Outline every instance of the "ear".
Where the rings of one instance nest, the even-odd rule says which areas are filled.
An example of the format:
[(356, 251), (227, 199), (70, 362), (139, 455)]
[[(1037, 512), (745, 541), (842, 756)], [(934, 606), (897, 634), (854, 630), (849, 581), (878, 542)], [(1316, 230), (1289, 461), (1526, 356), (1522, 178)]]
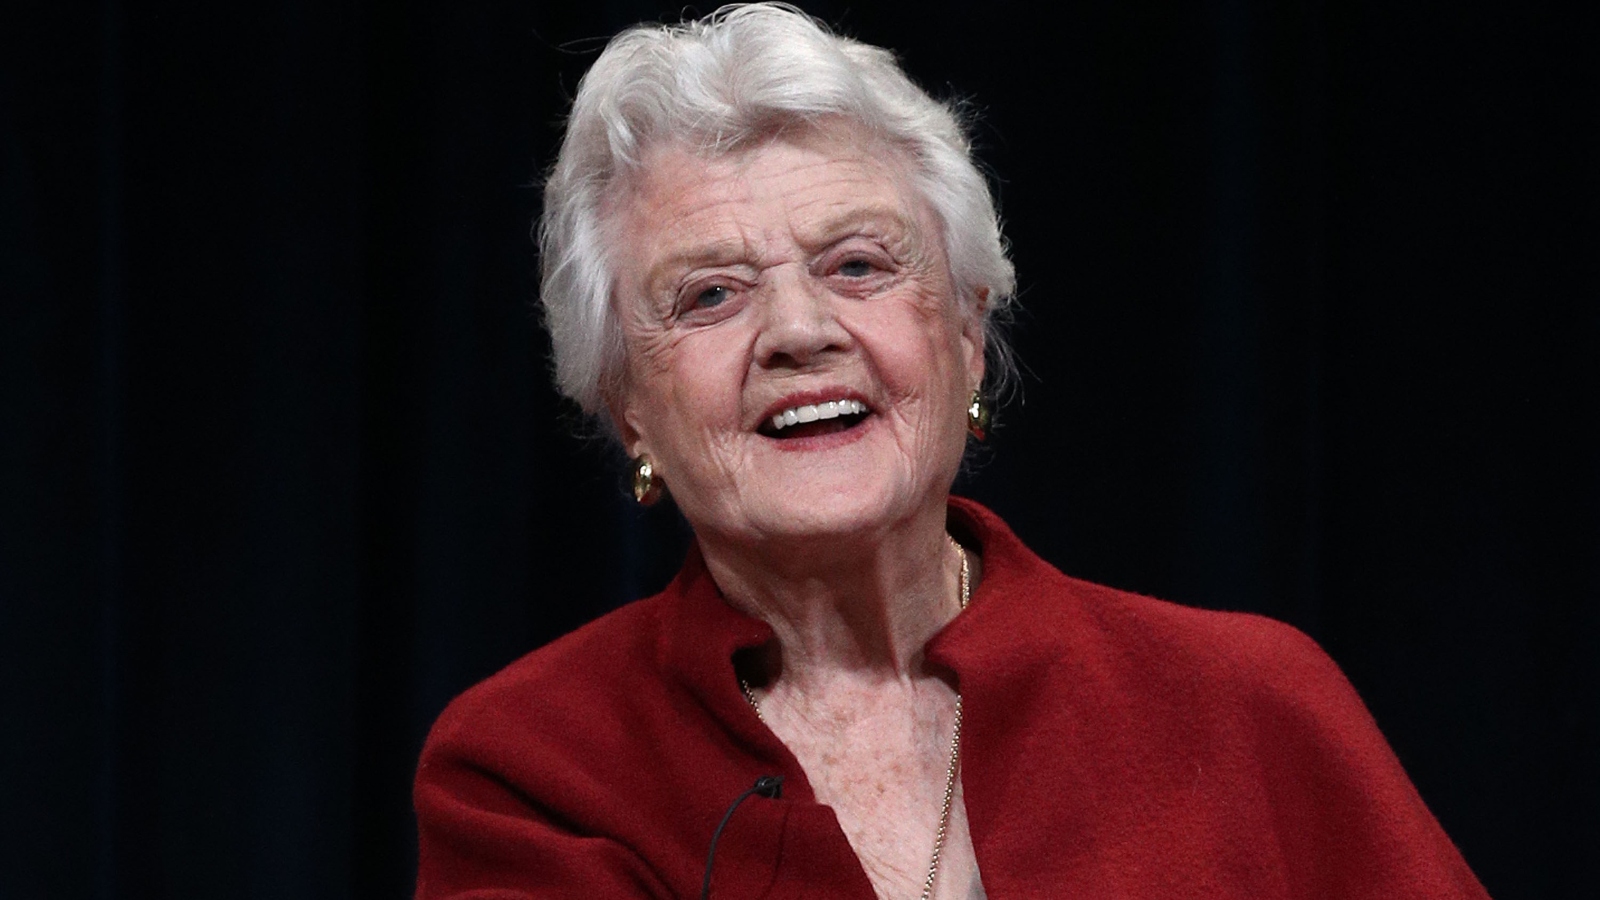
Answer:
[(636, 458), (647, 450), (646, 441), (634, 414), (634, 406), (629, 401), (629, 392), (625, 382), (615, 391), (606, 393), (605, 403), (613, 425), (629, 458)]
[(974, 293), (976, 302), (973, 306), (963, 311), (962, 322), (962, 344), (966, 357), (965, 361), (969, 374), (968, 382), (972, 389), (976, 390), (983, 380), (985, 372), (985, 356), (986, 342), (984, 326), (990, 293), (989, 287), (979, 287)]

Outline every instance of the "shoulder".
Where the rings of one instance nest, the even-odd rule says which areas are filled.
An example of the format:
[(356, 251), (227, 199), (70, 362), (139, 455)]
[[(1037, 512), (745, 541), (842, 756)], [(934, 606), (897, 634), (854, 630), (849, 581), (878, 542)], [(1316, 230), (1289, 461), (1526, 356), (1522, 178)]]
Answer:
[[(984, 553), (984, 580), (970, 610), (951, 627), (946, 657), (973, 688), (968, 713), (975, 745), (987, 732), (994, 746), (1028, 748), (1007, 766), (1039, 768), (1023, 781), (1031, 786), (1066, 777), (1093, 786), (1102, 798), (1093, 811), (1120, 834), (1150, 832), (1155, 845), (1178, 847), (1186, 840), (1200, 839), (1207, 859), (1223, 844), (1253, 865), (1277, 861), (1295, 896), (1388, 897), (1484, 897), (1483, 892), (1409, 780), (1364, 705), (1332, 659), (1309, 637), (1288, 625), (1261, 616), (1188, 607), (1068, 577), (1027, 549), (994, 514), (973, 504), (953, 505)], [(1181, 865), (1186, 859), (1175, 850), (1170, 864)], [(979, 692), (1009, 703), (983, 702)]]
[(656, 680), (651, 677), (660, 649), (663, 597), (659, 596), (631, 603), (529, 653), (455, 698), (438, 717), (427, 740), (428, 750), (499, 755), (496, 750), (526, 754), (531, 743), (582, 747), (585, 734), (594, 742), (613, 732), (602, 719), (616, 718), (618, 703)]
[(657, 704), (639, 688), (659, 681), (650, 677), (662, 616), (659, 597), (622, 608), (527, 655), (457, 697), (437, 719), (424, 746), (413, 786), (419, 838), (418, 897), (461, 896), (490, 884), (520, 884), (524, 892), (514, 896), (574, 896), (574, 884), (606, 896), (668, 896), (656, 873), (641, 860), (638, 840), (624, 840), (620, 829), (602, 826), (627, 819), (627, 798), (649, 795), (651, 770), (634, 734), (636, 709)]
[(1188, 695), (1203, 688), (1213, 708), (1224, 696), (1238, 702), (1263, 701), (1275, 704), (1348, 705), (1355, 695), (1337, 666), (1311, 638), (1290, 625), (1255, 614), (1199, 609), (1067, 576), (1028, 549), (997, 515), (968, 500), (951, 504), (984, 552), (985, 578), (974, 605), (987, 605), (980, 630), (1013, 663), (1047, 668), (1064, 667), (1075, 681), (1089, 680), (1122, 691)]
[(1290, 690), (1333, 679), (1344, 682), (1336, 665), (1313, 639), (1291, 625), (1256, 614), (1196, 608), (1063, 576), (1088, 627), (1108, 653), (1120, 656), (1146, 669), (1190, 671), (1215, 681), (1257, 684), (1264, 688)]
[[(648, 795), (652, 779), (648, 745), (638, 735), (659, 732), (658, 722), (672, 706), (664, 680), (653, 676), (659, 655), (662, 603), (660, 596), (632, 603), (530, 653), (458, 696), (437, 718), (422, 749), (415, 776), (414, 797), (424, 855), (451, 859), (503, 855), (507, 861), (576, 858), (593, 852), (627, 859), (624, 869), (634, 864), (626, 841), (590, 846), (578, 839), (623, 816), (626, 798)], [(458, 860), (450, 866), (465, 871), (474, 867)]]

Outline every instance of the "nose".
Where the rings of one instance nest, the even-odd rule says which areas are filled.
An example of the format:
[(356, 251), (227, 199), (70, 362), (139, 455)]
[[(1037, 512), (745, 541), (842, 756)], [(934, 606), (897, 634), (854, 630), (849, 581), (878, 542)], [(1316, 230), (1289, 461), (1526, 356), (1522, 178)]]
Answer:
[(803, 272), (776, 273), (759, 298), (762, 306), (761, 331), (755, 346), (756, 363), (768, 368), (802, 368), (815, 364), (819, 358), (848, 349), (852, 341), (851, 335), (838, 318), (840, 300)]

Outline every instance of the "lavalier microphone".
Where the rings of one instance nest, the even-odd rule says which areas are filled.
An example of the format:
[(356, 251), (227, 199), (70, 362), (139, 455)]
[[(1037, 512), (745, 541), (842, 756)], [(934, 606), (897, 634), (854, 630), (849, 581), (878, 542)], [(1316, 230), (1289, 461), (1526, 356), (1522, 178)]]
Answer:
[(738, 796), (729, 807), (713, 834), (705, 870), (701, 895), (701, 900), (709, 900), (712, 874), (718, 841), (725, 828), (740, 805), (754, 793), (769, 799), (780, 799), (783, 780), (783, 776), (766, 775), (758, 778), (753, 785)]

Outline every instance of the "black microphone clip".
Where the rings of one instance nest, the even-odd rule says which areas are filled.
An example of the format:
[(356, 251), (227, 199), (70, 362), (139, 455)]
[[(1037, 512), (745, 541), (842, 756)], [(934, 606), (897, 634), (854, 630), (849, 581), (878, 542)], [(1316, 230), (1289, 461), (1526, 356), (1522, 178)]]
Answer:
[(712, 870), (715, 859), (717, 846), (723, 831), (740, 805), (754, 793), (768, 799), (780, 799), (783, 780), (783, 775), (760, 776), (752, 786), (739, 795), (728, 808), (721, 821), (713, 833), (705, 869), (701, 895), (701, 900), (708, 900), (710, 893)]

